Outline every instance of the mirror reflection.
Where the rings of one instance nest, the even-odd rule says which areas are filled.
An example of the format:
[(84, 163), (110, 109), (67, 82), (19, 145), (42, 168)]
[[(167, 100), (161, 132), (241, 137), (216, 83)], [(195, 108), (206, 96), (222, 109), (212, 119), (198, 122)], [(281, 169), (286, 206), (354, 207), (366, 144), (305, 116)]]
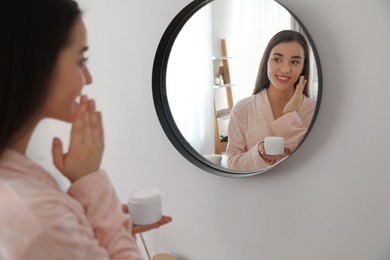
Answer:
[[(319, 81), (315, 57), (302, 27), (285, 8), (273, 0), (216, 0), (206, 5), (196, 12), (185, 24), (178, 34), (174, 42), (168, 59), (166, 75), (166, 90), (169, 106), (174, 120), (183, 137), (198, 153), (215, 165), (239, 172), (263, 170), (272, 167), (282, 161), (295, 151), (304, 138), (311, 123), (316, 106)], [(282, 136), (283, 153), (265, 152), (278, 144), (268, 138), (265, 144), (266, 137)]]

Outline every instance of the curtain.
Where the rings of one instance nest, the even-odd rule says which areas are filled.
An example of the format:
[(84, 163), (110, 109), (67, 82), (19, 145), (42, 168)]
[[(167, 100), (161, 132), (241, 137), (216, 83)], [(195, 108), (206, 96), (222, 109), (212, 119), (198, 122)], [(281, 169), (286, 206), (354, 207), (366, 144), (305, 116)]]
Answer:
[(213, 79), (212, 56), (211, 29), (211, 18), (210, 5), (204, 7), (193, 15), (181, 30), (176, 39), (169, 57), (167, 69), (167, 94), (171, 112), (175, 120), (177, 126), (183, 136), (192, 147), (201, 154), (213, 153), (214, 147), (214, 137), (209, 133), (213, 133), (214, 122), (213, 115), (213, 92), (212, 83)]

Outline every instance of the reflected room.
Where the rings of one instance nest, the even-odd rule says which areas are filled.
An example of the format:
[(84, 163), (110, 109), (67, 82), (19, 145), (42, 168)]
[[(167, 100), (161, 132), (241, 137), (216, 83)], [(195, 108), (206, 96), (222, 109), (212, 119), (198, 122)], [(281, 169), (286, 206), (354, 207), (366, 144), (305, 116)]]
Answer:
[[(222, 169), (228, 169), (226, 150), (229, 138), (228, 133), (228, 127), (232, 109), (237, 102), (252, 95), (255, 84), (261, 58), (268, 42), (277, 32), (284, 30), (293, 30), (301, 33), (310, 40), (308, 33), (299, 21), (290, 12), (274, 0), (216, 0), (204, 5), (191, 15), (177, 34), (170, 51), (166, 66), (166, 80), (165, 84), (167, 101), (175, 125), (187, 144), (208, 163)], [(317, 101), (319, 89), (318, 61), (313, 53), (313, 43), (308, 39), (310, 56), (310, 75), (308, 85), (310, 98)]]

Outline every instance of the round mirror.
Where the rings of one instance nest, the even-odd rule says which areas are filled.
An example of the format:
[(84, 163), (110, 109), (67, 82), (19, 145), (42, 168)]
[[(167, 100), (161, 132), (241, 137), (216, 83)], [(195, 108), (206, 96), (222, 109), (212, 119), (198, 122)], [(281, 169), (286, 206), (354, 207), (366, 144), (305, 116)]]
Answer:
[[(184, 8), (171, 22), (162, 37), (155, 56), (152, 79), (153, 95), (156, 111), (161, 124), (167, 136), (178, 151), (193, 164), (207, 171), (218, 175), (232, 177), (252, 176), (269, 170), (285, 160), (300, 147), (312, 128), (320, 106), (322, 85), (320, 63), (315, 46), (307, 30), (295, 15), (274, 0), (195, 0)], [(282, 91), (284, 86), (289, 86), (289, 98), (282, 99), (276, 94)], [(269, 151), (278, 149), (277, 145), (282, 145), (281, 155), (274, 155)]]

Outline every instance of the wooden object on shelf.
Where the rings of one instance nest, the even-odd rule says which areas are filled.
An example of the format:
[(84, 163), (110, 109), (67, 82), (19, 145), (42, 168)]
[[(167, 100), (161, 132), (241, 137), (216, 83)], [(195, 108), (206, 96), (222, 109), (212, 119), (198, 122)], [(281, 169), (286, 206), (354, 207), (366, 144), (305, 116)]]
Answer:
[[(224, 70), (224, 84), (227, 85), (231, 84), (230, 74), (229, 67), (228, 59), (224, 59), (223, 58), (222, 63)], [(229, 111), (231, 111), (233, 107), (232, 88), (229, 86), (226, 87), (226, 92), (228, 104)], [(224, 57), (228, 57), (226, 44), (226, 40), (222, 38), (221, 43), (221, 56)]]
[[(220, 86), (225, 88), (226, 96), (227, 104), (229, 104), (227, 108), (229, 115), (233, 107), (232, 86), (230, 75), (228, 57), (227, 48), (225, 39), (221, 39), (221, 61), (222, 65), (218, 69), (218, 75), (223, 75), (223, 84), (224, 85)], [(214, 103), (214, 130), (215, 150), (215, 154), (221, 154), (222, 152), (226, 152), (226, 148), (227, 144), (226, 142), (220, 142), (220, 135), (218, 127), (218, 116), (219, 116)]]

